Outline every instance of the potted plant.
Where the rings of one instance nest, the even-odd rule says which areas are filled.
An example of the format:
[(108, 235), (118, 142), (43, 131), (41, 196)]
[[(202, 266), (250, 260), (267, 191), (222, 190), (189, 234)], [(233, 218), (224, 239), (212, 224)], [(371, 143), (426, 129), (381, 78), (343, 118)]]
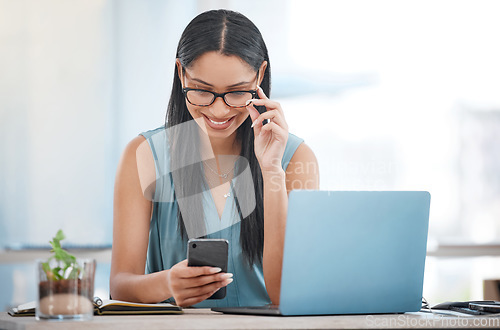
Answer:
[(65, 237), (63, 231), (59, 230), (54, 238), (50, 242), (53, 254), (46, 260), (39, 260), (37, 264), (38, 272), (38, 298), (36, 310), (37, 319), (51, 319), (66, 320), (73, 319), (84, 320), (92, 318), (93, 314), (93, 305), (92, 303), (94, 290), (95, 260), (87, 259), (78, 259), (65, 250), (61, 246), (61, 242)]

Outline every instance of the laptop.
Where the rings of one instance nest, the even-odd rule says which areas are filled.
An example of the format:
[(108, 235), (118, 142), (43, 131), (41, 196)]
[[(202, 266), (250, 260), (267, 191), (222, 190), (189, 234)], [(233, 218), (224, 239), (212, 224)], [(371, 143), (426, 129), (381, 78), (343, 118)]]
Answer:
[(430, 202), (430, 193), (423, 191), (321, 191), (300, 190), (290, 192), (285, 238), (279, 306), (239, 307), (216, 307), (213, 311), (235, 314), (270, 315), (320, 315), (394, 313), (415, 312), (421, 309)]

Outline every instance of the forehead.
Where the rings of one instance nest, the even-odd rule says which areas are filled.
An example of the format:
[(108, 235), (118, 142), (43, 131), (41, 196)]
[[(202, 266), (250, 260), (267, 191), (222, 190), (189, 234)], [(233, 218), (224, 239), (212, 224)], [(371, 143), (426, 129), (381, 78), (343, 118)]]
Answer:
[(186, 70), (190, 77), (200, 79), (216, 87), (223, 87), (232, 85), (244, 81), (252, 81), (256, 73), (250, 66), (250, 65), (237, 56), (229, 56), (221, 54), (217, 52), (207, 52), (194, 61), (188, 69)]

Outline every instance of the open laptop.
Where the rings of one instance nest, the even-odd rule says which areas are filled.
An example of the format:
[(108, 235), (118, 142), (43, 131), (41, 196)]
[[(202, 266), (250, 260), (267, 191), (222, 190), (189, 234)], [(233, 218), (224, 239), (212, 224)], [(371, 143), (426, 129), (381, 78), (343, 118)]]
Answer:
[(422, 304), (422, 295), (430, 203), (430, 193), (421, 191), (312, 191), (300, 190), (290, 192), (285, 239), (280, 298), (280, 306), (242, 307), (218, 307), (211, 310), (226, 313), (262, 315), (312, 315), (398, 313), (420, 311)]

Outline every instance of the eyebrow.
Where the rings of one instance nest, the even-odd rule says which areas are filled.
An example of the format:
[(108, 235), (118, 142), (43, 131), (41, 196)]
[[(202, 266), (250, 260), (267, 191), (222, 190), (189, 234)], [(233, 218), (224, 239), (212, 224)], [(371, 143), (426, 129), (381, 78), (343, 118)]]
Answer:
[[(202, 84), (212, 87), (214, 87), (213, 85), (202, 80), (197, 78), (190, 77), (191, 80), (196, 81)], [(246, 85), (251, 83), (251, 81), (249, 82), (244, 81), (242, 82), (237, 83), (230, 85), (226, 87), (231, 88), (239, 86)]]

